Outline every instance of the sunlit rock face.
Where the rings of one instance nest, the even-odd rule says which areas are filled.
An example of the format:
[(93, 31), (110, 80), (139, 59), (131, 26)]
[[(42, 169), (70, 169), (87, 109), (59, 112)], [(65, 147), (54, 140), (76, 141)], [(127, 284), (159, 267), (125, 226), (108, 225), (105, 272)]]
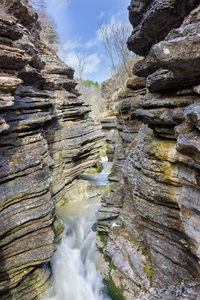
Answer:
[[(127, 82), (128, 87), (119, 102), (118, 128), (121, 138), (120, 151), (115, 152), (115, 168), (121, 176), (121, 187), (111, 194), (109, 198), (104, 199), (104, 211), (109, 210), (117, 211), (117, 215), (110, 218), (104, 213), (104, 218), (100, 216), (99, 226), (101, 231), (108, 236), (108, 241), (104, 249), (105, 253), (112, 259), (113, 266), (111, 275), (116, 284), (124, 293), (125, 299), (199, 299), (199, 286), (194, 282), (199, 282), (200, 274), (200, 224), (199, 219), (200, 211), (199, 207), (200, 193), (200, 135), (199, 130), (200, 76), (200, 28), (199, 1), (155, 1), (141, 1), (133, 0), (129, 8), (131, 22), (134, 26), (134, 30), (128, 42), (129, 48), (139, 54), (145, 57), (133, 67), (134, 76), (131, 84)], [(135, 88), (135, 75), (146, 80), (145, 87)], [(120, 197), (120, 205), (114, 201)], [(145, 271), (146, 277), (142, 274), (141, 270)], [(188, 282), (185, 286), (182, 282)]]
[(102, 142), (102, 135), (98, 126), (93, 123), (89, 116), (89, 108), (79, 97), (73, 77), (74, 70), (62, 63), (59, 59), (40, 39), (40, 25), (38, 21), (38, 16), (25, 0), (11, 0), (9, 4), (9, 10), (4, 13), (0, 12), (0, 225), (0, 299), (36, 299), (47, 287), (50, 274), (48, 264), (55, 250), (52, 226), (54, 219), (55, 203), (63, 200), (71, 182), (86, 169), (94, 165), (98, 158), (99, 148)]

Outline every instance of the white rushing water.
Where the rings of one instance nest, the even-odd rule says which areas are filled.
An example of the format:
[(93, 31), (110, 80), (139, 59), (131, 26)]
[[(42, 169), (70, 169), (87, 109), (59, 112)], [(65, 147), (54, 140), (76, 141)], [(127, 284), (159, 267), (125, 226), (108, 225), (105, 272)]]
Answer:
[[(102, 278), (96, 266), (97, 251), (96, 244), (96, 234), (95, 230), (96, 216), (100, 203), (99, 197), (98, 196), (90, 198), (85, 195), (84, 199), (76, 201), (71, 201), (63, 206), (61, 210), (61, 217), (65, 225), (65, 231), (61, 242), (57, 249), (52, 261), (53, 283), (53, 296), (47, 298), (49, 300), (106, 300), (111, 299), (103, 293), (104, 286)], [(94, 176), (90, 175), (86, 179), (91, 180), (88, 186), (102, 186), (107, 184), (107, 176), (110, 170), (110, 166), (104, 159), (104, 170), (99, 174)]]

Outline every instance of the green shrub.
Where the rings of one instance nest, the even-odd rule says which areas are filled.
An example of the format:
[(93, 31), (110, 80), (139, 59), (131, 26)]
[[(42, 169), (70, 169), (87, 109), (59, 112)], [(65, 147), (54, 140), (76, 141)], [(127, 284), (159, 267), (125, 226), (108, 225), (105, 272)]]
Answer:
[(85, 80), (80, 78), (76, 78), (76, 79), (79, 83), (80, 84), (81, 84), (91, 87), (93, 86), (97, 88), (100, 88), (100, 84), (96, 81), (89, 80)]

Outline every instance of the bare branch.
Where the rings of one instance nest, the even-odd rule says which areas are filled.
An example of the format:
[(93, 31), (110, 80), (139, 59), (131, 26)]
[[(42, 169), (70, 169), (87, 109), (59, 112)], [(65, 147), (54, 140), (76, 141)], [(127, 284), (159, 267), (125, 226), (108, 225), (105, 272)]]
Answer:
[(85, 74), (86, 62), (86, 55), (85, 55), (81, 53), (76, 53), (77, 64), (75, 68), (76, 70), (76, 74), (78, 78), (78, 79), (82, 79), (84, 72)]
[(45, 13), (47, 7), (46, 2), (46, 0), (30, 0), (30, 3), (39, 11), (37, 12)]
[(106, 54), (110, 61), (111, 65), (112, 72), (116, 75), (120, 72), (125, 72), (127, 76), (131, 76), (132, 72), (132, 66), (131, 62), (134, 56), (134, 54), (128, 50), (126, 43), (126, 42), (131, 30), (131, 25), (130, 27), (129, 23), (123, 22), (112, 22), (110, 23), (101, 25), (99, 30), (100, 34), (100, 37), (103, 43)]

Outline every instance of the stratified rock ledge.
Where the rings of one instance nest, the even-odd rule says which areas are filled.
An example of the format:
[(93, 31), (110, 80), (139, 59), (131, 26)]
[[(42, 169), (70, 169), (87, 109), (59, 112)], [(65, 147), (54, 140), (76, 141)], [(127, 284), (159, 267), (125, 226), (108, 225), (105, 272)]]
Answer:
[(26, 0), (10, 0), (8, 11), (0, 16), (0, 171), (0, 300), (27, 300), (36, 299), (47, 289), (50, 276), (49, 262), (55, 250), (53, 224), (55, 217), (55, 204), (64, 201), (66, 193), (74, 179), (86, 169), (94, 165), (99, 158), (99, 149), (102, 143), (101, 127), (93, 122), (89, 116), (90, 109), (79, 97), (73, 77), (74, 71), (59, 60), (55, 53), (40, 38), (41, 27), (36, 13)]
[(196, 300), (200, 299), (199, 283), (200, 279), (200, 224), (199, 220), (200, 180), (200, 55), (200, 1), (166, 0), (152, 0), (148, 1), (132, 0), (129, 8), (130, 14), (130, 20), (134, 28), (133, 32), (128, 42), (129, 49), (145, 57), (135, 64), (133, 70), (134, 74), (132, 80), (127, 80), (127, 86), (118, 98), (118, 105), (117, 126), (119, 137), (115, 146), (113, 175), (119, 180), (117, 186), (108, 196), (103, 199), (103, 205), (100, 211), (98, 229), (103, 242), (102, 251), (110, 261), (110, 276), (116, 287), (123, 293), (124, 299), (129, 300)]

